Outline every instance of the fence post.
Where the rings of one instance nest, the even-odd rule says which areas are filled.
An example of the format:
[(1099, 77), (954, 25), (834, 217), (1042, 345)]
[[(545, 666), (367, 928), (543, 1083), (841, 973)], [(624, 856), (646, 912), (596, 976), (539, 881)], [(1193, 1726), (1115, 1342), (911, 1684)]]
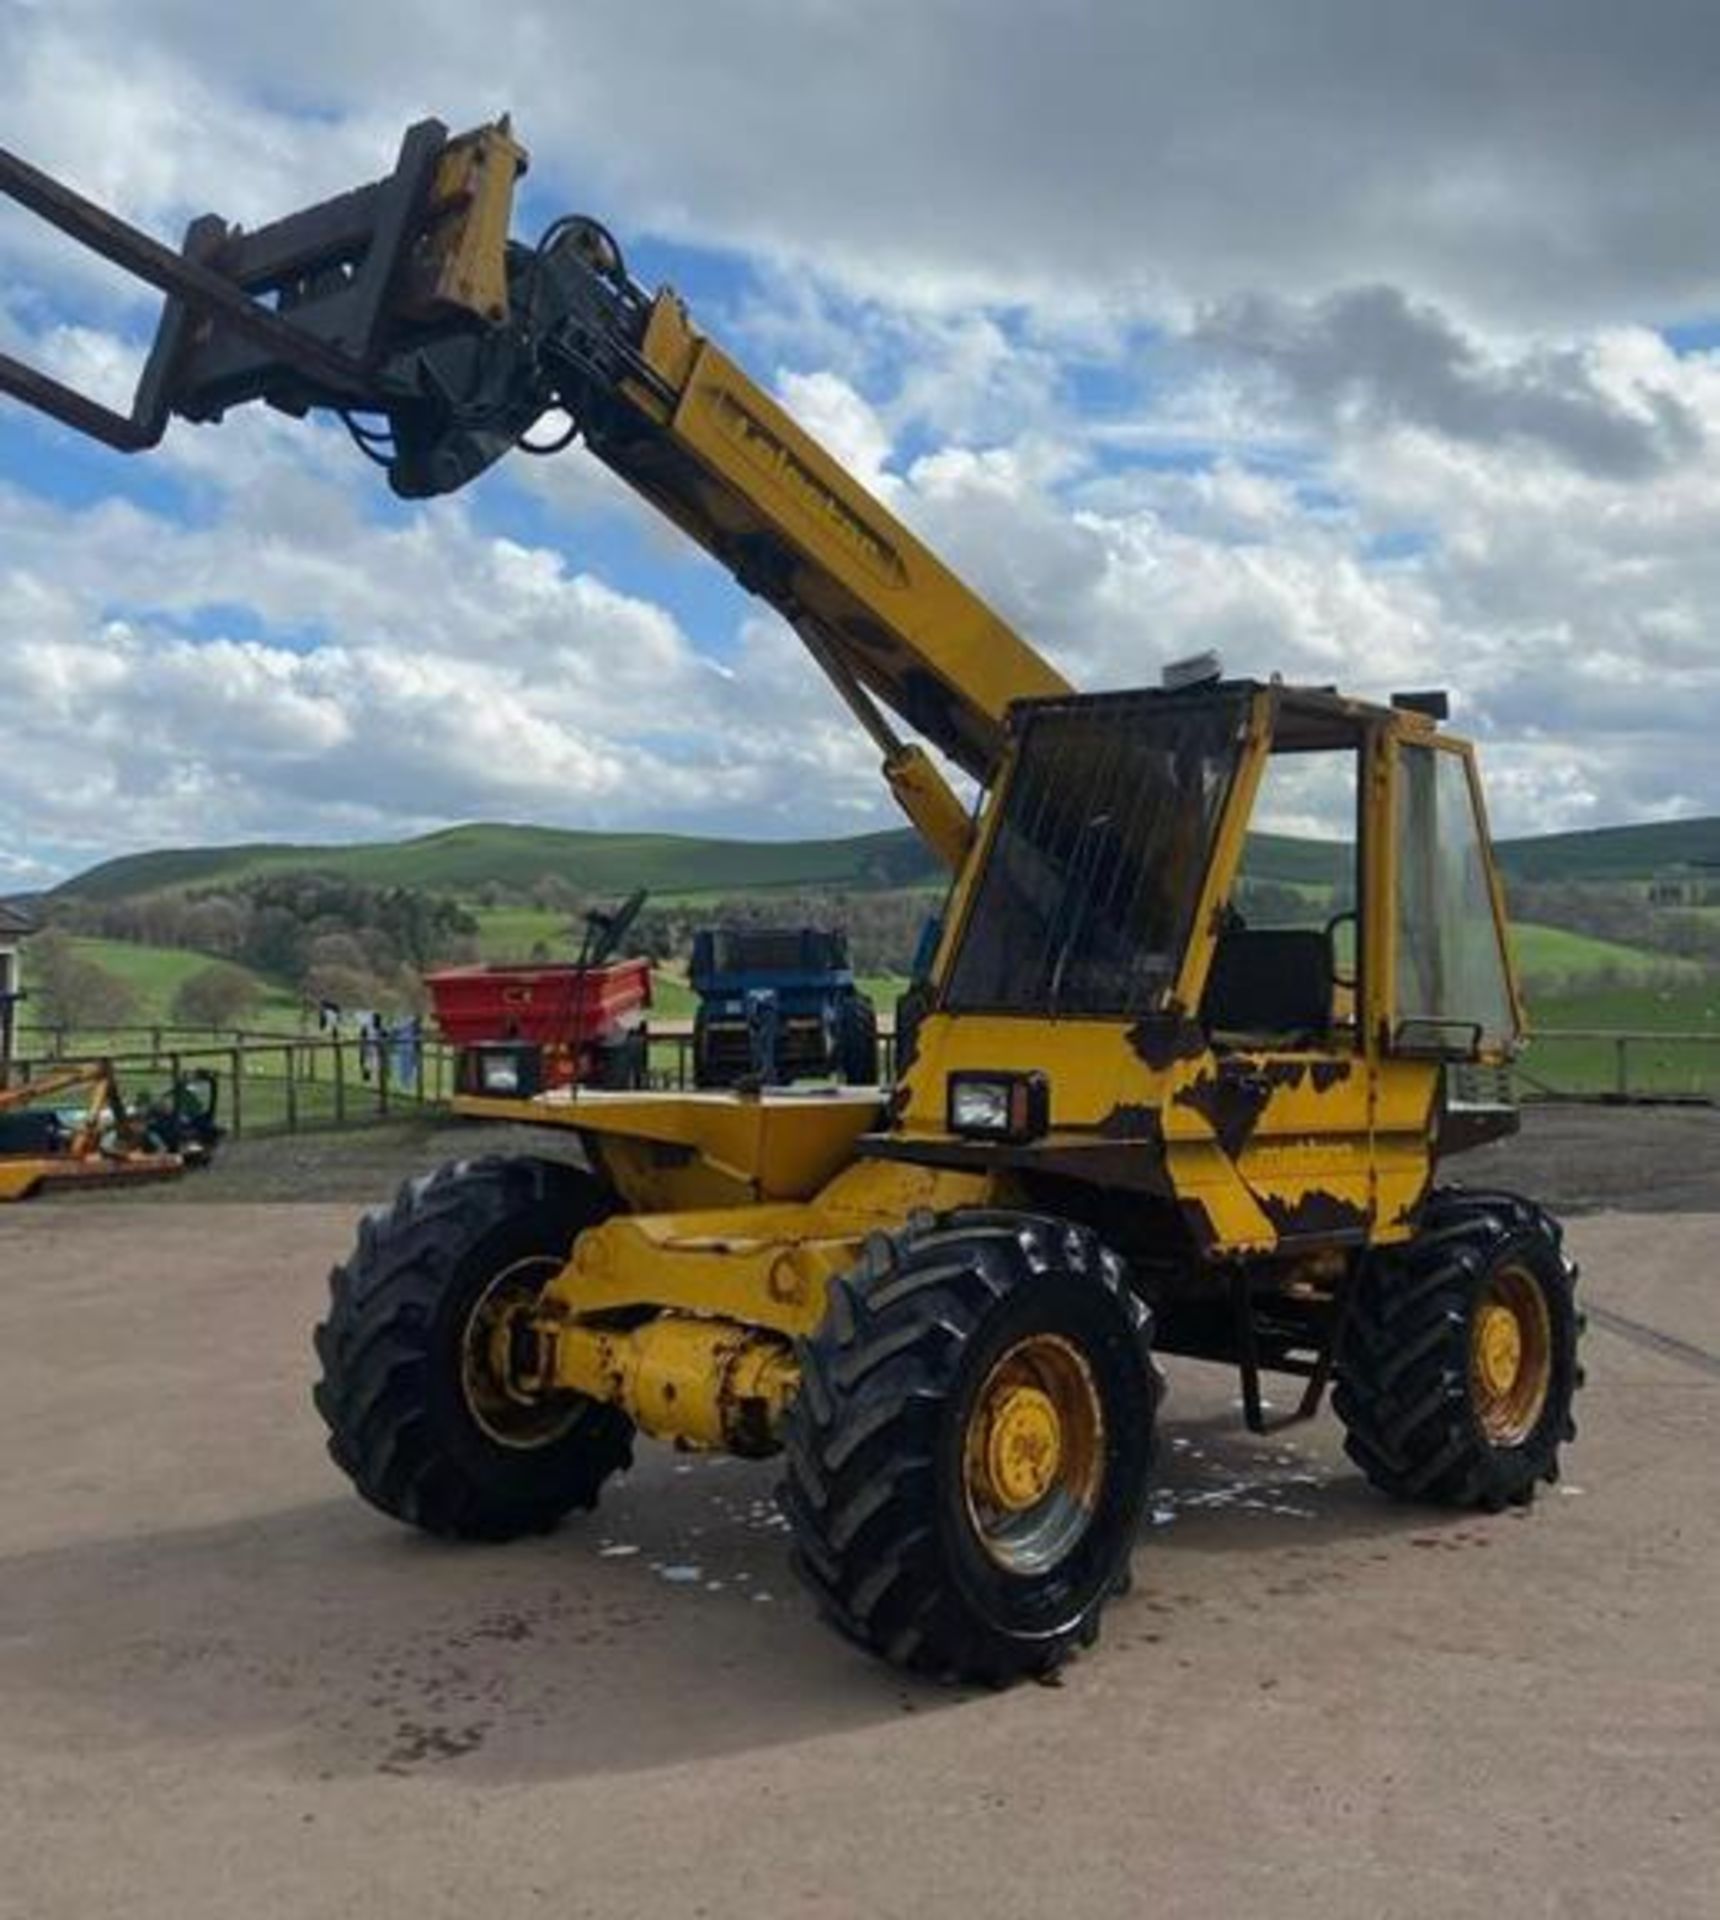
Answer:
[(344, 1062), (344, 1044), (337, 1031), (332, 1040), (334, 1079), (334, 1117), (337, 1125), (344, 1124), (346, 1116)]
[(377, 1103), (377, 1118), (386, 1118), (389, 1110), (388, 1100), (391, 1046), (385, 1037), (376, 1043)]
[[(230, 1131), (234, 1140), (243, 1136), (243, 1055), (238, 1048), (229, 1049), (229, 1060), (232, 1094), (230, 1105), (231, 1124)], [(174, 1071), (177, 1077), (177, 1064)]]
[(296, 1075), (296, 1048), (290, 1041), (282, 1048), (285, 1068), (286, 1104), (286, 1129), (289, 1134), (295, 1134), (298, 1130), (298, 1117)]
[(1615, 1068), (1615, 1091), (1621, 1098), (1629, 1095), (1629, 1084), (1627, 1058), (1628, 1036), (1620, 1033), (1615, 1040), (1616, 1059)]

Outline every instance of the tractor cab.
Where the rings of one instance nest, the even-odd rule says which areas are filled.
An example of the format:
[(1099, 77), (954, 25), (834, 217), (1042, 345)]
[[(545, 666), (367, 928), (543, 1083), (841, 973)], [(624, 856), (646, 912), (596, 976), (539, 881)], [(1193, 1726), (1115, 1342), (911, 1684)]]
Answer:
[(1449, 1148), (1509, 1130), (1516, 1114), (1492, 1083), (1520, 1040), (1521, 1017), (1471, 748), (1440, 731), (1441, 700), (1415, 694), (1383, 707), (1319, 690), (1218, 679), (1192, 687), (1028, 702), (1015, 711), (1013, 751), (979, 847), (953, 903), (932, 1003), (904, 1072), (894, 1136), (867, 1143), (891, 1158), (970, 1165), (975, 1147), (1003, 1153), (1020, 1173), (1159, 1194), (1210, 1254), (1281, 1249), (1338, 1232), (1366, 1244), (1405, 1233), (1428, 1176), (1430, 1128)]

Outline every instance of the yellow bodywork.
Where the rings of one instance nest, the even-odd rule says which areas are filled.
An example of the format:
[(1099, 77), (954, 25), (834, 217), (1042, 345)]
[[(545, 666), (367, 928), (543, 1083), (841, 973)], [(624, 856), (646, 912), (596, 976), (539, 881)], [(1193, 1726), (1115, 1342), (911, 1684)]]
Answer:
[(455, 1100), (456, 1110), (473, 1117), (569, 1127), (580, 1132), (588, 1154), (632, 1210), (650, 1212), (673, 1208), (708, 1208), (810, 1198), (852, 1161), (858, 1138), (881, 1124), (885, 1105), (877, 1089), (852, 1088), (804, 1093), (776, 1089), (753, 1097), (719, 1091), (664, 1094), (568, 1088), (527, 1099), (465, 1096)]
[(428, 306), (462, 310), (492, 325), (506, 321), (509, 307), (505, 254), (513, 206), (514, 186), (528, 164), (525, 150), (513, 140), (506, 116), (497, 124), (485, 126), (449, 142), (440, 155), (432, 188), (423, 251), (424, 285), (414, 290)]
[[(1399, 739), (1469, 756), (1417, 715), (1356, 707), (1362, 794), (1363, 971), (1357, 988), (1334, 988), (1333, 1030), (1321, 1046), (1218, 1045), (1186, 1011), (1200, 1006), (1274, 729), (1275, 692), (1253, 695), (1179, 971), (1159, 1016), (1141, 1020), (931, 1011), (888, 1103), (874, 1090), (660, 1095), (563, 1090), (532, 1101), (464, 1099), (462, 1111), (571, 1127), (627, 1209), (582, 1233), (534, 1312), (532, 1383), (615, 1399), (644, 1428), (697, 1446), (761, 1447), (798, 1380), (791, 1342), (820, 1323), (832, 1279), (861, 1262), (867, 1236), (961, 1207), (1033, 1205), (1033, 1179), (1051, 1175), (1172, 1212), (1216, 1285), (1242, 1261), (1320, 1294), (1337, 1283), (1345, 1250), (1397, 1242), (1410, 1235), (1435, 1162), (1442, 1078), (1440, 1061), (1394, 1051), (1393, 781)], [(1042, 1073), (1049, 1085), (1049, 1127), (1019, 1149), (952, 1137), (944, 1110), (952, 1073)], [(991, 1498), (1006, 1507), (1011, 1478), (1050, 1471), (1045, 1408), (1024, 1387), (999, 1399)], [(951, 898), (935, 977), (948, 967), (1001, 816), (991, 806)]]
[(89, 1062), (56, 1069), (14, 1088), (0, 1088), (0, 1113), (19, 1111), (71, 1093), (83, 1095), (83, 1109), (62, 1150), (51, 1154), (0, 1154), (0, 1204), (23, 1200), (50, 1186), (174, 1178), (186, 1169), (182, 1155), (152, 1151), (122, 1125), (126, 1110), (111, 1066), (104, 1062)]
[[(555, 222), (569, 248), (546, 283), (549, 240), (523, 252), (507, 231), (523, 155), (505, 120), (439, 145), (432, 186), (374, 321), (394, 358), (361, 364), (291, 317), (311, 300), (246, 311), (193, 262), (165, 280), (201, 333), (227, 324), (264, 352), (260, 372), (181, 380), (171, 408), (201, 419), (247, 397), (389, 417), (396, 489), (416, 495), (462, 486), (549, 408), (565, 409), (593, 455), (789, 623), (878, 748), (891, 791), (954, 877), (926, 1015), (892, 1094), (571, 1094), (456, 1102), (466, 1113), (572, 1128), (621, 1210), (579, 1234), (559, 1271), (516, 1312), (508, 1287), (478, 1325), (485, 1389), (531, 1396), (568, 1388), (623, 1405), (645, 1429), (701, 1445), (761, 1445), (797, 1380), (791, 1341), (819, 1324), (834, 1276), (856, 1265), (870, 1236), (963, 1206), (1072, 1204), (1125, 1235), (1167, 1287), (1300, 1289), (1329, 1304), (1353, 1254), (1412, 1234), (1448, 1121), (1446, 1062), (1498, 1064), (1523, 1026), (1470, 749), (1439, 732), (1425, 695), (1387, 709), (1279, 684), (1223, 688), (1224, 754), (1203, 762), (1198, 803), (1168, 808), (1167, 843), (1144, 833), (1127, 849), (1136, 883), (1174, 875), (1187, 925), (1163, 939), (1150, 989), (1096, 998), (1133, 1016), (1062, 1017), (1055, 981), (1043, 1005), (1006, 1014), (939, 1008), (1004, 815), (1023, 704), (1071, 698), (1066, 679), (693, 323), (678, 295), (631, 282), (615, 243), (592, 221)], [(1306, 1021), (1277, 1023), (1306, 1044), (1210, 1030), (1204, 994), (1239, 893), (1245, 840), (1269, 756), (1330, 748), (1356, 752), (1360, 975)], [(1399, 906), (1432, 897), (1443, 829), (1417, 816), (1407, 837), (1419, 893), (1397, 871), (1400, 814), (1446, 801), (1453, 783), (1422, 777), (1462, 760), (1506, 1002), (1487, 1030), (1448, 1003), (1437, 939), (1432, 997), (1398, 1018)], [(1079, 1378), (1049, 1346), (997, 1379), (967, 1464), (970, 1498), (1002, 1514), (1061, 1477), (1078, 1505), (1098, 1451)], [(1032, 1126), (987, 1140), (956, 1135), (946, 1114), (953, 1074), (1032, 1076)], [(114, 252), (118, 225), (15, 161), (0, 165), (0, 187), (135, 270), (144, 235)], [(1475, 1367), (1515, 1421), (1532, 1315), (1502, 1298), (1480, 1338)], [(140, 446), (139, 428), (0, 355), (0, 385), (117, 446)], [(310, 254), (295, 264), (317, 297), (350, 270), (352, 195), (307, 212)], [(498, 383), (447, 405), (474, 335)], [(1210, 696), (1187, 674), (1163, 694), (1185, 718)], [(1040, 904), (1048, 923), (1067, 906), (1078, 860), (1064, 849), (1061, 892)], [(979, 790), (971, 814), (934, 754)], [(1023, 831), (1020, 865), (1059, 865)], [(1425, 911), (1401, 957), (1423, 966)], [(30, 1175), (0, 1166), (0, 1199)], [(1072, 762), (1046, 777), (1080, 787)]]

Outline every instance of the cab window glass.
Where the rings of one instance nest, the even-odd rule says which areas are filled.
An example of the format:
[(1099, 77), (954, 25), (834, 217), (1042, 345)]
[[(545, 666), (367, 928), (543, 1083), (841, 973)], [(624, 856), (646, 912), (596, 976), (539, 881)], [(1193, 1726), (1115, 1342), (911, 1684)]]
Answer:
[(1030, 712), (946, 992), (951, 1010), (1125, 1015), (1153, 1009), (1174, 980), (1207, 867), (1213, 830), (1235, 761), (1241, 706), (1235, 696), (1169, 704), (1156, 696), (1102, 696)]
[(1358, 861), (1357, 844), (1358, 752), (1355, 744), (1279, 747), (1266, 764), (1225, 919), (1213, 955), (1202, 1007), (1202, 1019), (1217, 1045), (1232, 1037), (1237, 1043), (1318, 1046), (1353, 1039), (1356, 1022)]
[(1454, 752), (1406, 743), (1399, 751), (1396, 817), (1397, 890), (1395, 978), (1398, 1028), (1418, 1021), (1436, 1029), (1443, 1022), (1456, 1037), (1464, 1026), (1478, 1028), (1484, 1048), (1507, 1046), (1515, 1037), (1509, 992), (1480, 831), (1463, 757)]

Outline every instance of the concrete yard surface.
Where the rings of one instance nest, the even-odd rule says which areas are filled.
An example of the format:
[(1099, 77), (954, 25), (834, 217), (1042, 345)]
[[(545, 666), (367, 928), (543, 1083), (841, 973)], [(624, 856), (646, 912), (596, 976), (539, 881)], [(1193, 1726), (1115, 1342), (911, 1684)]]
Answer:
[(1530, 1511), (1491, 1518), (1397, 1508), (1367, 1490), (1343, 1457), (1332, 1417), (1258, 1441), (1241, 1432), (1230, 1374), (1174, 1363), (1153, 1520), (1100, 1643), (1055, 1685), (985, 1695), (917, 1685), (852, 1652), (820, 1625), (789, 1575), (771, 1469), (649, 1449), (596, 1513), (539, 1542), (461, 1549), (415, 1537), (363, 1506), (327, 1461), (311, 1404), (309, 1332), (355, 1220), (352, 1205), (195, 1202), (170, 1195), (90, 1204), (69, 1197), (0, 1212), (0, 1914), (7, 1920), (323, 1920), (324, 1916), (1017, 1916), (1615, 1916), (1720, 1916), (1720, 1218), (1600, 1213), (1572, 1223), (1591, 1318), (1586, 1389), (1565, 1479)]

